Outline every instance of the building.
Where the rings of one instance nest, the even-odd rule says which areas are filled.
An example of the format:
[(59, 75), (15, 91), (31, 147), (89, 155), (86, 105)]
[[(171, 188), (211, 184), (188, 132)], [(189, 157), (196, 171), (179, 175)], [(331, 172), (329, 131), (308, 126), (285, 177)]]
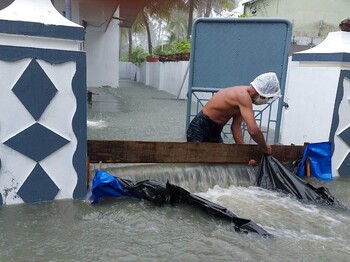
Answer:
[(292, 43), (292, 52), (304, 50), (319, 44), (325, 39), (329, 32), (339, 31), (339, 23), (345, 18), (349, 17), (350, 1), (346, 0), (335, 0), (331, 1), (325, 0), (310, 0), (306, 1), (302, 0), (295, 0), (291, 1), (285, 0), (252, 0), (244, 3), (244, 14), (248, 16), (259, 17), (280, 17), (285, 18), (291, 21), (293, 26)]
[[(120, 37), (119, 28), (121, 27), (130, 28), (133, 24), (137, 15), (151, 0), (51, 0), (52, 4), (59, 13), (75, 23), (84, 26), (85, 30), (85, 40), (82, 49), (86, 51), (87, 57), (87, 87), (93, 87), (107, 86), (116, 87), (119, 85), (119, 41)], [(6, 8), (16, 0), (2, 0), (0, 3), (0, 10)], [(50, 0), (36, 0), (30, 2), (34, 7), (42, 2), (50, 1)], [(161, 2), (165, 0), (157, 0)]]

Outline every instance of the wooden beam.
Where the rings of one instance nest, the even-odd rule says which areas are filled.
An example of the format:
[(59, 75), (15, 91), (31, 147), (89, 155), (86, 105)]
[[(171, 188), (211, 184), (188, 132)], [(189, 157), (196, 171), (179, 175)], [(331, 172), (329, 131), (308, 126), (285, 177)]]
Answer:
[[(144, 141), (92, 140), (88, 140), (87, 145), (87, 152), (90, 163), (97, 163), (101, 162), (106, 163), (220, 163), (247, 164), (249, 160), (254, 159), (260, 161), (262, 154), (259, 146), (248, 144), (241, 145), (233, 144), (205, 143), (173, 142), (154, 142)], [(280, 162), (287, 162), (296, 160), (303, 155), (304, 146), (287, 145), (272, 145), (273, 151), (273, 156), (277, 158)]]

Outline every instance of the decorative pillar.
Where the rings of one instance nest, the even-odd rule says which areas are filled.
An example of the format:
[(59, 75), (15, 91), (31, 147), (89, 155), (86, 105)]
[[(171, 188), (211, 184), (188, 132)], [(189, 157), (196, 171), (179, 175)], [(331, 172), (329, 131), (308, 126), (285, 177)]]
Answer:
[(33, 203), (57, 199), (84, 198), (86, 194), (86, 57), (84, 52), (80, 51), (80, 47), (84, 39), (84, 28), (68, 20), (59, 14), (52, 5), (50, 0), (16, 0), (12, 5), (0, 11), (0, 146), (1, 167), (0, 172), (0, 204)]
[(350, 170), (350, 72), (350, 33), (345, 31), (331, 32), (323, 42), (317, 46), (308, 50), (294, 54), (289, 64), (286, 91), (284, 100), (289, 106), (283, 113), (282, 129), (281, 134), (281, 143), (286, 144), (302, 144), (305, 142), (313, 143), (331, 141), (333, 146), (332, 165), (332, 172), (333, 176), (350, 176)]

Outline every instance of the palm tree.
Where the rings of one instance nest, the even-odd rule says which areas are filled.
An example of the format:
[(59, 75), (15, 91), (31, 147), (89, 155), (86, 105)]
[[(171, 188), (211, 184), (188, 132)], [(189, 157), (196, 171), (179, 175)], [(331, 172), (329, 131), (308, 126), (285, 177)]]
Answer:
[(187, 1), (189, 2), (189, 9), (188, 26), (187, 35), (187, 39), (190, 39), (192, 29), (193, 19), (193, 13), (194, 9), (195, 1), (199, 1), (197, 0), (191, 0)]
[[(146, 31), (148, 51), (151, 55), (153, 53), (152, 36), (151, 34), (154, 28), (152, 22), (156, 19), (165, 20), (167, 25), (166, 29), (170, 31), (170, 40), (175, 39), (174, 35), (179, 38), (183, 38), (182, 30), (184, 25), (183, 20), (183, 16), (179, 15), (183, 9), (183, 11), (188, 10), (187, 31), (186, 38), (190, 39), (194, 15), (194, 11), (197, 10), (197, 16), (201, 16), (210, 17), (212, 10), (233, 9), (237, 4), (237, 0), (152, 0), (147, 4), (139, 14), (134, 23), (132, 29), (133, 33), (140, 33)], [(181, 17), (181, 21), (177, 21), (175, 17)], [(129, 39), (129, 45), (131, 45), (131, 41)]]
[(132, 41), (132, 35), (131, 28), (127, 28), (121, 27), (120, 30), (120, 47), (119, 56), (121, 59), (124, 55), (123, 51), (128, 50), (128, 61), (131, 61), (131, 57)]
[(143, 18), (144, 16), (143, 22), (147, 31), (148, 41), (148, 49), (150, 54), (152, 54), (153, 53), (151, 33), (149, 29), (150, 20), (150, 16), (151, 17), (155, 19), (169, 20), (171, 16), (174, 9), (184, 8), (184, 4), (183, 0), (164, 0), (162, 1), (156, 1), (152, 2), (144, 8), (143, 13), (144, 13)]
[(132, 32), (140, 33), (146, 31), (148, 51), (151, 55), (153, 52), (152, 37), (151, 32), (154, 31), (152, 20), (157, 19), (167, 19), (170, 17), (172, 9), (183, 4), (182, 0), (155, 0), (148, 3), (139, 13), (135, 20), (135, 21), (132, 27)]
[(232, 9), (237, 6), (238, 2), (237, 0), (187, 0), (188, 12), (189, 12), (188, 21), (188, 27), (187, 38), (189, 39), (191, 35), (192, 26), (193, 22), (193, 14), (194, 10), (198, 10), (198, 16), (200, 16), (209, 17), (212, 12), (213, 9)]
[(185, 39), (187, 36), (187, 30), (188, 20), (187, 13), (182, 9), (177, 8), (173, 10), (172, 10), (171, 14), (169, 18), (166, 22), (165, 30), (169, 32), (170, 32), (169, 41), (169, 43), (179, 39)]

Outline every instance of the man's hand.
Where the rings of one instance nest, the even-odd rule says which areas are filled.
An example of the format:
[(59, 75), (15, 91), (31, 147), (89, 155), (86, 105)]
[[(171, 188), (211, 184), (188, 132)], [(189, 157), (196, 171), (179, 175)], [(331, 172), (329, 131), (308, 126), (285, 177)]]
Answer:
[(270, 155), (272, 154), (272, 149), (271, 145), (267, 144), (266, 143), (266, 148), (265, 148), (262, 150), (265, 154)]
[(248, 165), (253, 167), (257, 165), (257, 164), (256, 160), (252, 159), (250, 161), (249, 159)]

